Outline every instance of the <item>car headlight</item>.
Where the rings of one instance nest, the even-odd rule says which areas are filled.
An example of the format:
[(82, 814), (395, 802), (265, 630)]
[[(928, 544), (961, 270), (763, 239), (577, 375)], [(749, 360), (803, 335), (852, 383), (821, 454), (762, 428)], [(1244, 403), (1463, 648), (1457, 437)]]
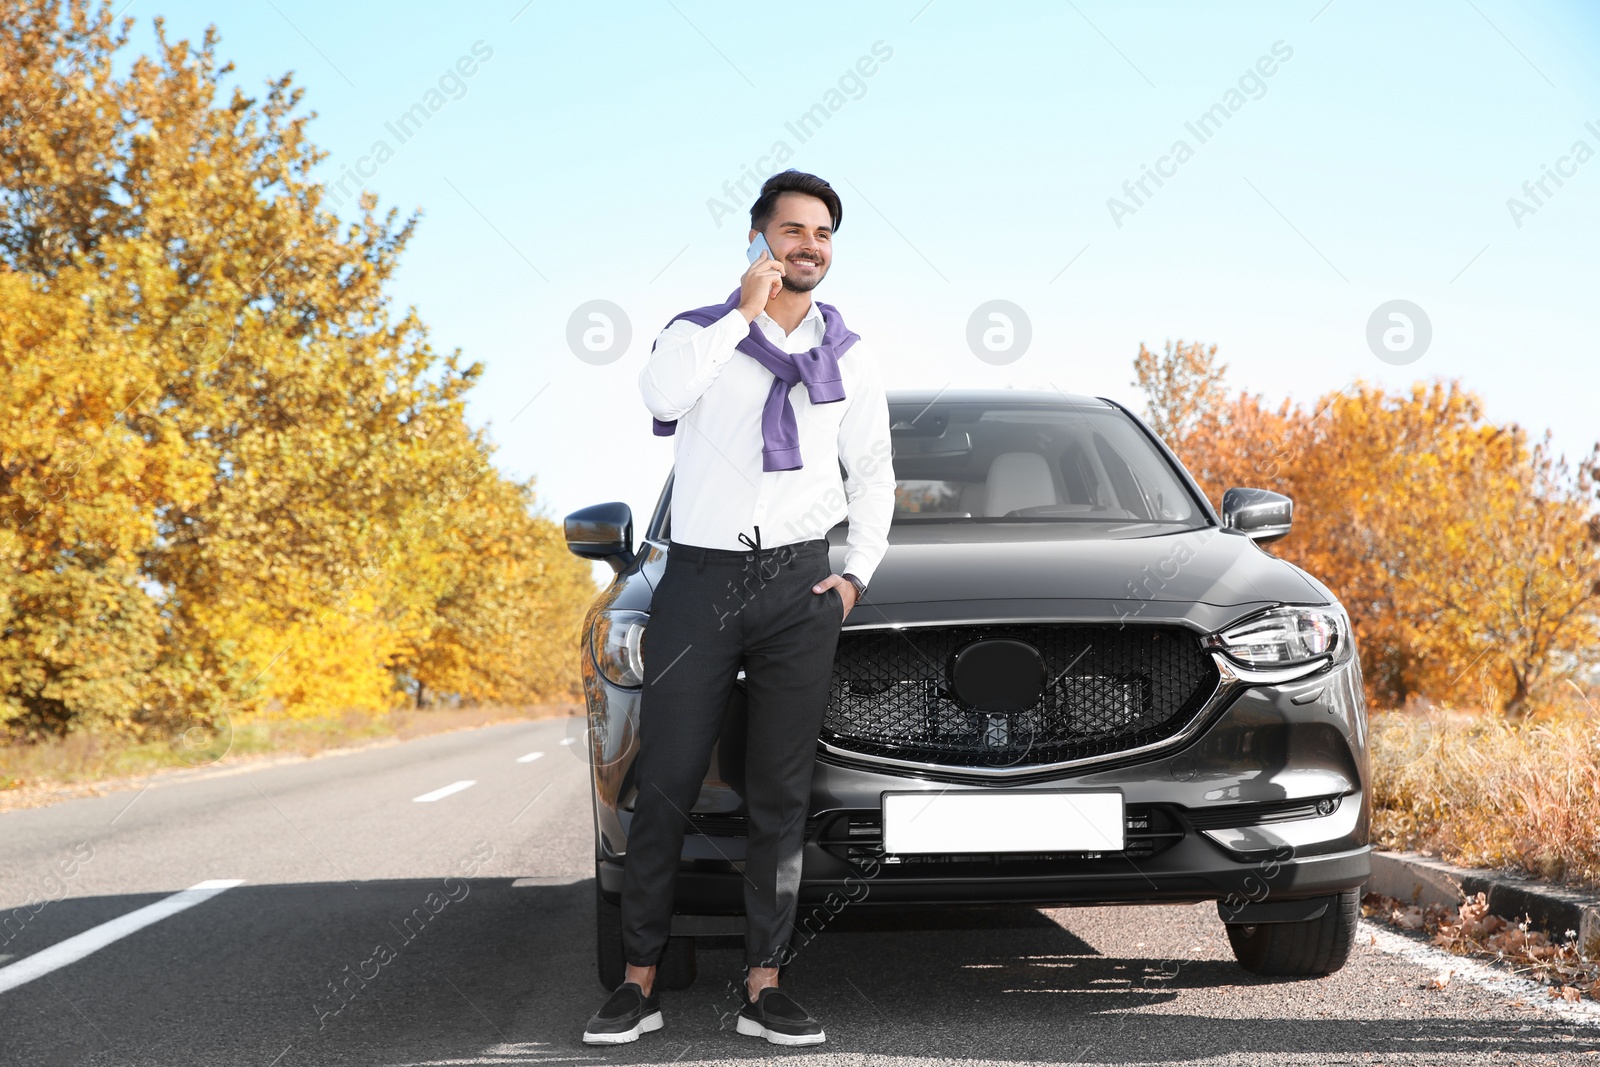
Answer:
[(1210, 636), (1206, 642), (1207, 647), (1221, 651), (1230, 659), (1247, 668), (1265, 670), (1299, 666), (1322, 660), (1331, 660), (1340, 655), (1348, 642), (1347, 624), (1342, 613), (1330, 608), (1302, 607), (1281, 607), (1252, 617)]
[(591, 632), (590, 645), (595, 664), (606, 679), (615, 685), (627, 688), (635, 688), (643, 685), (644, 675), (641, 648), (642, 638), (648, 619), (648, 613), (630, 610), (607, 610), (599, 613)]

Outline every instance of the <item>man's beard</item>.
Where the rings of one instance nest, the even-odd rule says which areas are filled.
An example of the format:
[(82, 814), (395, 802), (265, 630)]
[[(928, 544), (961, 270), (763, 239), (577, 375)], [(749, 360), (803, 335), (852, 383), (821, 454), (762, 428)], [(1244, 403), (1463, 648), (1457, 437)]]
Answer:
[(815, 275), (798, 283), (786, 274), (782, 279), (782, 287), (787, 291), (799, 293), (809, 292), (822, 280), (826, 273), (826, 268), (819, 260), (813, 264), (817, 269)]

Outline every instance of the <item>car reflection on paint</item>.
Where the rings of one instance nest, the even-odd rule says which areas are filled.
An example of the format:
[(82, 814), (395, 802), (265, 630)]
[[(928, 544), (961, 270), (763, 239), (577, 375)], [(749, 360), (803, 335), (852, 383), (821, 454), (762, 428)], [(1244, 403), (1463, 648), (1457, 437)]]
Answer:
[[(1260, 547), (1290, 533), (1292, 502), (1265, 489), (1229, 488), (1217, 513), (1167, 447), (1132, 412), (1109, 400), (1044, 393), (948, 390), (889, 393), (897, 493), (889, 551), (841, 632), (814, 776), (794, 948), (805, 945), (845, 900), (873, 909), (990, 904), (1057, 906), (1215, 901), (1239, 963), (1259, 975), (1323, 975), (1343, 966), (1355, 935), (1359, 888), (1369, 875), (1367, 721), (1355, 642), (1345, 610), (1320, 581)], [(598, 964), (602, 984), (614, 989), (623, 972), (618, 905), (632, 803), (642, 633), (670, 544), (670, 477), (636, 549), (627, 505), (597, 504), (566, 517), (568, 547), (616, 572), (585, 618), (581, 649), (594, 786)], [(672, 937), (659, 980), (669, 988), (694, 978), (694, 936), (740, 930), (745, 824), (743, 753), (745, 715), (743, 685), (736, 685), (684, 844)], [(827, 531), (835, 572), (842, 562), (845, 525)]]

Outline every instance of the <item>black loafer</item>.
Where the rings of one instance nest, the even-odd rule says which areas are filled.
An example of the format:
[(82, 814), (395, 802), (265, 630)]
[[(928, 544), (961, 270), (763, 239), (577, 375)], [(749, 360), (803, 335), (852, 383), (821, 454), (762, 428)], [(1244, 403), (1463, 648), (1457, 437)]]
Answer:
[(584, 1042), (591, 1044), (618, 1044), (636, 1041), (641, 1034), (662, 1029), (664, 1024), (660, 1010), (658, 991), (652, 990), (651, 996), (645, 997), (638, 983), (627, 982), (619, 986), (590, 1020), (583, 1035)]
[(825, 1034), (821, 1025), (793, 999), (776, 987), (766, 987), (759, 992), (754, 1002), (747, 1000), (737, 1019), (736, 1026), (738, 1034), (763, 1037), (770, 1043), (789, 1046), (818, 1044), (825, 1041)]

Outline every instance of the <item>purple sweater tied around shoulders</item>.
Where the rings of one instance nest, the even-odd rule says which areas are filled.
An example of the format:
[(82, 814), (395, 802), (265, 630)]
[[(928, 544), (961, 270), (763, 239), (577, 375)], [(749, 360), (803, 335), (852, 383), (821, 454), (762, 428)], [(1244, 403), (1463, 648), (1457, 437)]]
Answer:
[[(822, 343), (806, 352), (788, 353), (774, 345), (752, 321), (747, 335), (735, 348), (756, 360), (775, 376), (762, 410), (763, 471), (795, 470), (802, 467), (795, 416), (788, 393), (795, 384), (804, 382), (811, 403), (830, 403), (845, 400), (838, 360), (860, 337), (848, 329), (834, 306), (816, 303), (825, 323)], [(724, 303), (683, 311), (666, 324), (685, 319), (707, 327), (737, 308), (741, 292), (736, 289)], [(666, 437), (675, 433), (676, 421), (653, 420), (653, 434)]]

